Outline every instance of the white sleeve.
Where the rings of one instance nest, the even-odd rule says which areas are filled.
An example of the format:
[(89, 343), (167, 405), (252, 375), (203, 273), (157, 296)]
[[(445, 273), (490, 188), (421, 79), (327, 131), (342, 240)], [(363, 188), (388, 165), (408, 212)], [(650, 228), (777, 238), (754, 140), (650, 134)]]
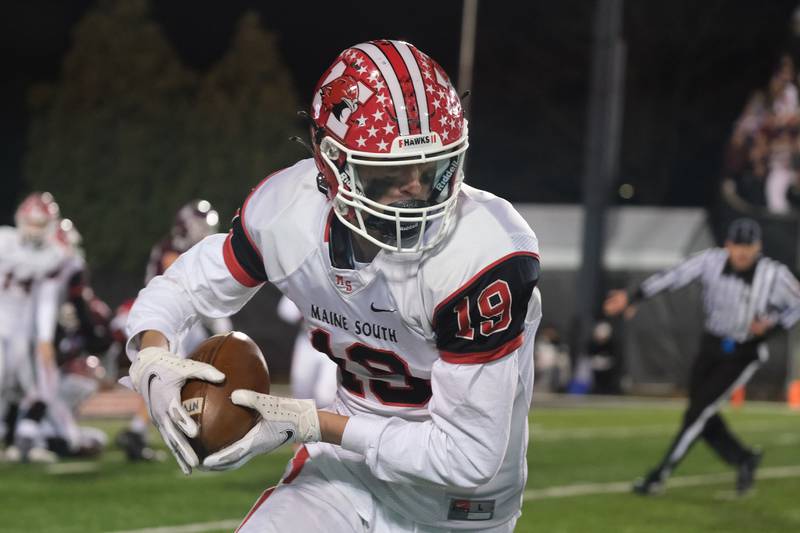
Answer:
[(433, 365), (431, 381), (433, 393), (429, 406), (431, 421), (411, 422), (397, 418), (379, 419), (363, 416), (352, 416), (346, 425), (341, 447), (364, 455), (367, 464), (374, 475), (383, 481), (416, 484), (432, 484), (450, 487), (474, 488), (489, 482), (500, 468), (510, 435), (512, 410), (517, 387), (519, 349), (507, 356), (485, 364), (454, 364), (439, 360)]
[(226, 317), (223, 317), (211, 319), (206, 317), (203, 321), (204, 325), (211, 333), (213, 335), (221, 334), (229, 332), (233, 329), (233, 324), (230, 318)]
[(62, 280), (57, 277), (52, 277), (43, 280), (37, 289), (35, 297), (35, 316), (36, 338), (38, 342), (53, 342), (56, 328)]
[(694, 255), (676, 266), (661, 272), (654, 274), (643, 281), (640, 286), (641, 293), (645, 298), (649, 298), (665, 290), (676, 290), (687, 285), (702, 275), (714, 251), (713, 249), (709, 249)]
[(223, 234), (216, 234), (206, 238), (178, 258), (163, 275), (153, 278), (139, 294), (130, 312), (127, 325), (128, 341), (126, 350), (130, 360), (135, 360), (140, 334), (147, 330), (157, 330), (167, 337), (172, 351), (177, 351), (177, 343), (182, 333), (194, 324), (200, 314), (213, 320), (229, 316), (240, 310), (262, 285), (244, 285), (233, 276), (222, 253), (228, 237)]

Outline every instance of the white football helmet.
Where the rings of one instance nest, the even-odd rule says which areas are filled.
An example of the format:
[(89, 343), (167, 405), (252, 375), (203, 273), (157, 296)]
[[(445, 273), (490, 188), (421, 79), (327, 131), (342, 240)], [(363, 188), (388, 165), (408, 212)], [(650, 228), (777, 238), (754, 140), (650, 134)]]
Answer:
[(171, 234), (173, 247), (178, 251), (182, 253), (186, 251), (204, 238), (218, 231), (219, 219), (218, 214), (207, 200), (193, 200), (182, 207), (176, 214)]
[(52, 195), (47, 192), (35, 192), (28, 195), (18, 207), (15, 214), (15, 224), (22, 237), (25, 241), (40, 245), (55, 235), (60, 214), (59, 206), (54, 200)]
[[(379, 247), (396, 252), (417, 252), (433, 247), (446, 235), (454, 217), (456, 201), (463, 178), (463, 158), (468, 145), (467, 125), (459, 97), (445, 72), (436, 62), (413, 46), (401, 41), (381, 40), (358, 44), (343, 51), (324, 74), (316, 87), (312, 103), (312, 142), (321, 185), (332, 201), (337, 218), (351, 230)], [(397, 190), (407, 186), (416, 188), (414, 193), (397, 194)]]

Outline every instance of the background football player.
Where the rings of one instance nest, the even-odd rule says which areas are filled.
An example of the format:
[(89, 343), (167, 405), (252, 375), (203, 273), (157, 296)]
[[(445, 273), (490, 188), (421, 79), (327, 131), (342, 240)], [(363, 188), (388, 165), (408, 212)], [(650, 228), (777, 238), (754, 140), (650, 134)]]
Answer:
[[(15, 227), (0, 227), (0, 410), (3, 414), (5, 430), (6, 458), (10, 460), (53, 461), (55, 457), (45, 448), (39, 425), (46, 412), (46, 402), (53, 397), (58, 385), (58, 374), (53, 340), (56, 306), (46, 300), (55, 293), (46, 286), (55, 287), (55, 279), (65, 259), (65, 252), (54, 240), (60, 210), (50, 194), (37, 192), (27, 196), (19, 206), (15, 214)], [(21, 406), (21, 421), (17, 416), (17, 406)]]
[[(178, 257), (204, 238), (217, 232), (219, 227), (219, 216), (217, 212), (207, 200), (197, 199), (187, 203), (178, 210), (174, 217), (172, 226), (169, 233), (152, 247), (146, 270), (145, 279), (145, 286), (155, 276), (163, 274)], [(181, 341), (180, 351), (184, 355), (189, 353), (210, 335), (229, 332), (232, 328), (232, 323), (228, 317), (211, 318), (204, 317), (191, 328), (186, 331)]]
[[(187, 203), (178, 210), (174, 217), (172, 226), (168, 234), (152, 247), (145, 275), (145, 285), (157, 275), (162, 275), (177, 258), (205, 237), (218, 231), (219, 216), (207, 200), (196, 199)], [(150, 447), (147, 431), (149, 426), (149, 419), (146, 406), (143, 401), (137, 407), (135, 413), (126, 429), (116, 436), (115, 443), (124, 450), (127, 458), (132, 461), (150, 461), (163, 459), (160, 452)], [(185, 332), (178, 349), (182, 355), (188, 354), (210, 335), (227, 332), (232, 329), (231, 320), (226, 317), (212, 319), (204, 317)], [(118, 306), (112, 324), (112, 333), (115, 341), (108, 355), (115, 370), (127, 371), (128, 364), (118, 365), (120, 357), (128, 360), (124, 356), (124, 345), (127, 339), (124, 329), (133, 300), (129, 300)]]
[(512, 531), (520, 511), (527, 473), (528, 413), (533, 384), (533, 338), (541, 316), (538, 294), (539, 259), (536, 236), (508, 202), (461, 183), (468, 138), (460, 98), (438, 63), (408, 43), (384, 40), (357, 44), (339, 55), (317, 84), (309, 116), (314, 156), (263, 180), (247, 198), (228, 235), (211, 235), (180, 257), (164, 275), (154, 278), (136, 299), (129, 322), (130, 381), (146, 400), (155, 423), (185, 474), (201, 464), (185, 438), (196, 434), (199, 428), (180, 405), (180, 388), (189, 377), (218, 382), (225, 377), (212, 366), (178, 358), (174, 352), (181, 332), (200, 316), (225, 317), (239, 310), (267, 280), (297, 304), (309, 326), (313, 345), (339, 366), (338, 396), (329, 410), (317, 410), (313, 401), (289, 399), (242, 390), (233, 392), (232, 401), (259, 411), (262, 420), (241, 440), (203, 460), (203, 469), (232, 469), (287, 442), (303, 443), (278, 486), (264, 493), (240, 527), (239, 531), (389, 531), (450, 530)]
[(326, 407), (332, 403), (336, 395), (337, 381), (337, 367), (335, 363), (314, 348), (310, 340), (310, 332), (307, 327), (301, 312), (291, 300), (284, 296), (280, 299), (277, 309), (277, 314), (281, 319), (290, 324), (297, 324), (299, 328), (293, 348), (290, 372), (290, 386), (292, 397), (300, 399), (312, 399), (319, 408)]

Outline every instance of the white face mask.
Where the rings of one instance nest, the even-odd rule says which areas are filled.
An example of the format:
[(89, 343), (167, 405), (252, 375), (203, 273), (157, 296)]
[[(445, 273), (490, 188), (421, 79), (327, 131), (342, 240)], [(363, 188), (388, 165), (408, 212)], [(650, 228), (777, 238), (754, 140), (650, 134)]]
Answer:
[[(463, 177), (462, 172), (464, 153), (468, 145), (466, 131), (462, 141), (449, 148), (432, 153), (407, 153), (400, 157), (396, 156), (381, 158), (348, 150), (330, 138), (323, 139), (321, 146), (322, 158), (338, 177), (339, 185), (334, 201), (336, 215), (348, 228), (381, 248), (392, 251), (413, 253), (432, 248), (446, 236), (453, 219), (457, 197)], [(347, 155), (344, 168), (340, 171), (334, 162), (342, 152)]]

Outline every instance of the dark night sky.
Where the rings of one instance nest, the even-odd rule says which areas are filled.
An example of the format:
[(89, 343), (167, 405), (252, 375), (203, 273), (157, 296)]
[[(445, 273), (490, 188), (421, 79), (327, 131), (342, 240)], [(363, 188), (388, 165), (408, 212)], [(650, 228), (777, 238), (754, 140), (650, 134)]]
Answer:
[[(713, 201), (722, 148), (732, 123), (751, 91), (763, 85), (780, 51), (790, 45), (789, 20), (797, 1), (676, 1), (664, 3), (627, 1), (624, 30), (628, 48), (625, 111), (620, 181), (629, 181), (643, 192), (633, 201), (671, 205), (705, 205)], [(469, 182), (519, 201), (579, 202), (589, 69), (593, 2), (585, 0), (514, 2), (484, 2), (480, 5), (472, 110)], [(457, 72), (461, 11), (459, 2), (407, 2), (364, 10), (365, 2), (283, 2), (166, 0), (153, 3), (153, 14), (187, 65), (201, 71), (219, 58), (227, 46), (239, 16), (249, 7), (260, 11), (264, 26), (275, 32), (302, 101), (306, 104), (317, 78), (342, 48), (363, 40), (386, 37), (408, 40), (439, 61), (454, 79)], [(70, 28), (94, 2), (87, 1), (23, 0), (5, 4), (0, 30), (0, 48), (10, 64), (0, 72), (0, 222), (6, 222), (22, 190), (20, 162), (25, 148), (26, 125), (25, 94), (31, 83), (55, 80), (70, 40)]]

